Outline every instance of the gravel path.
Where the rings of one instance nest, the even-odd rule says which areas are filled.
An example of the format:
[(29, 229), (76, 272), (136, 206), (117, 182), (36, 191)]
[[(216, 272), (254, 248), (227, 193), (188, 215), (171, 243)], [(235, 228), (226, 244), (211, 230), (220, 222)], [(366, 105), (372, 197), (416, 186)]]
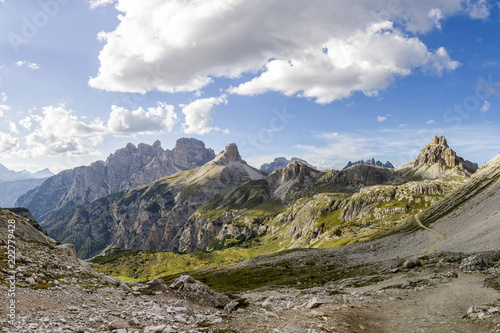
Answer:
[(422, 228), (427, 230), (431, 232), (438, 237), (439, 240), (428, 248), (426, 252), (420, 255), (419, 257), (421, 257), (434, 253), (438, 247), (446, 241), (446, 236), (442, 233), (438, 231), (437, 230), (426, 226), (422, 224), (421, 220), (419, 219), (418, 215), (415, 215), (415, 219), (418, 225)]

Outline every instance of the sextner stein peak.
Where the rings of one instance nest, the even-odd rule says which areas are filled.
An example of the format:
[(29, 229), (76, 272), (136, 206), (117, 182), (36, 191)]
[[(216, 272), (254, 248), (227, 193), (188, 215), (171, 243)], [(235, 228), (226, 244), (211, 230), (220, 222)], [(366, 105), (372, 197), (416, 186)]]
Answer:
[(418, 157), (414, 163), (415, 167), (425, 164), (429, 165), (438, 164), (451, 167), (459, 167), (470, 173), (474, 173), (478, 168), (478, 164), (465, 160), (461, 157), (457, 156), (456, 152), (449, 147), (446, 138), (443, 136), (434, 136), (432, 142), (430, 144), (423, 148)]

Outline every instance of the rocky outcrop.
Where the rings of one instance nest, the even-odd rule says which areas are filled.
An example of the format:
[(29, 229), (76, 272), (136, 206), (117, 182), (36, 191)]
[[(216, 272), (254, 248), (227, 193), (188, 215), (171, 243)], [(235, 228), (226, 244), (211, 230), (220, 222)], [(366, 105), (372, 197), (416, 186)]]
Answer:
[(349, 161), (348, 164), (341, 170), (344, 170), (351, 167), (355, 165), (366, 165), (377, 166), (387, 168), (394, 169), (394, 165), (391, 162), (387, 161), (386, 163), (382, 163), (382, 162), (377, 160), (376, 162), (374, 158), (367, 160), (362, 160), (353, 162)]
[(488, 269), (489, 265), (480, 257), (476, 255), (465, 258), (462, 262), (461, 262), (459, 267), (462, 271), (466, 272), (483, 271)]
[(205, 148), (205, 144), (197, 139), (178, 139), (176, 146), (172, 151), (162, 149), (160, 142), (156, 141), (153, 145), (149, 145), (141, 143), (137, 147), (130, 143), (124, 148), (118, 150), (109, 156), (106, 161), (97, 161), (88, 166), (84, 166), (64, 171), (46, 180), (42, 185), (20, 197), (16, 202), (17, 206), (27, 207), (42, 224), (50, 226), (57, 222), (56, 217), (66, 214), (80, 205), (85, 205), (98, 198), (135, 187), (145, 185), (159, 178), (173, 174), (177, 172), (201, 166), (214, 158), (214, 150)]
[(471, 173), (475, 172), (478, 168), (478, 165), (469, 161), (466, 161), (462, 158), (457, 156), (456, 152), (451, 149), (448, 145), (446, 138), (443, 136), (438, 137), (434, 136), (431, 144), (424, 147), (417, 158), (414, 163), (414, 167), (418, 167), (422, 165), (429, 165), (438, 164), (451, 167), (459, 167)]
[(276, 157), (273, 162), (263, 164), (260, 168), (261, 171), (267, 174), (270, 174), (275, 171), (281, 169), (285, 168), (290, 164), (297, 161), (309, 166), (312, 167), (310, 164), (303, 160), (299, 158), (295, 157), (293, 157), (289, 160), (284, 157)]

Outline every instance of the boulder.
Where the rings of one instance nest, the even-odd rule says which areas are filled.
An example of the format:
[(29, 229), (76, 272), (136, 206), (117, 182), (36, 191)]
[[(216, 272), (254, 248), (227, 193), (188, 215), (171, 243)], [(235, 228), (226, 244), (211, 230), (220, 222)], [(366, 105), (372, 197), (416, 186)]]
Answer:
[(176, 279), (173, 284), (168, 287), (177, 292), (181, 295), (187, 298), (192, 300), (201, 305), (214, 307), (219, 308), (224, 308), (230, 301), (229, 297), (223, 294), (216, 292), (212, 290), (206, 285), (201, 282), (194, 279), (190, 276), (184, 275)]
[(403, 264), (403, 267), (407, 269), (411, 269), (417, 267), (422, 266), (421, 261), (417, 258), (407, 259)]

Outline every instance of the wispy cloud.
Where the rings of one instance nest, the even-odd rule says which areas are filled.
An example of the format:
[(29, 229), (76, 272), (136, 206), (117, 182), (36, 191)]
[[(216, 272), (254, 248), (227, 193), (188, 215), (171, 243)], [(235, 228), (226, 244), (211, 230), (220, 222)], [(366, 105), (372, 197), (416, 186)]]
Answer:
[(487, 101), (484, 101), (484, 103), (480, 110), (482, 114), (484, 114), (490, 109), (491, 105), (491, 103)]
[(22, 60), (24, 61), (18, 61), (14, 64), (18, 67), (26, 67), (30, 69), (37, 70), (40, 68), (40, 65), (36, 63), (26, 61)]

